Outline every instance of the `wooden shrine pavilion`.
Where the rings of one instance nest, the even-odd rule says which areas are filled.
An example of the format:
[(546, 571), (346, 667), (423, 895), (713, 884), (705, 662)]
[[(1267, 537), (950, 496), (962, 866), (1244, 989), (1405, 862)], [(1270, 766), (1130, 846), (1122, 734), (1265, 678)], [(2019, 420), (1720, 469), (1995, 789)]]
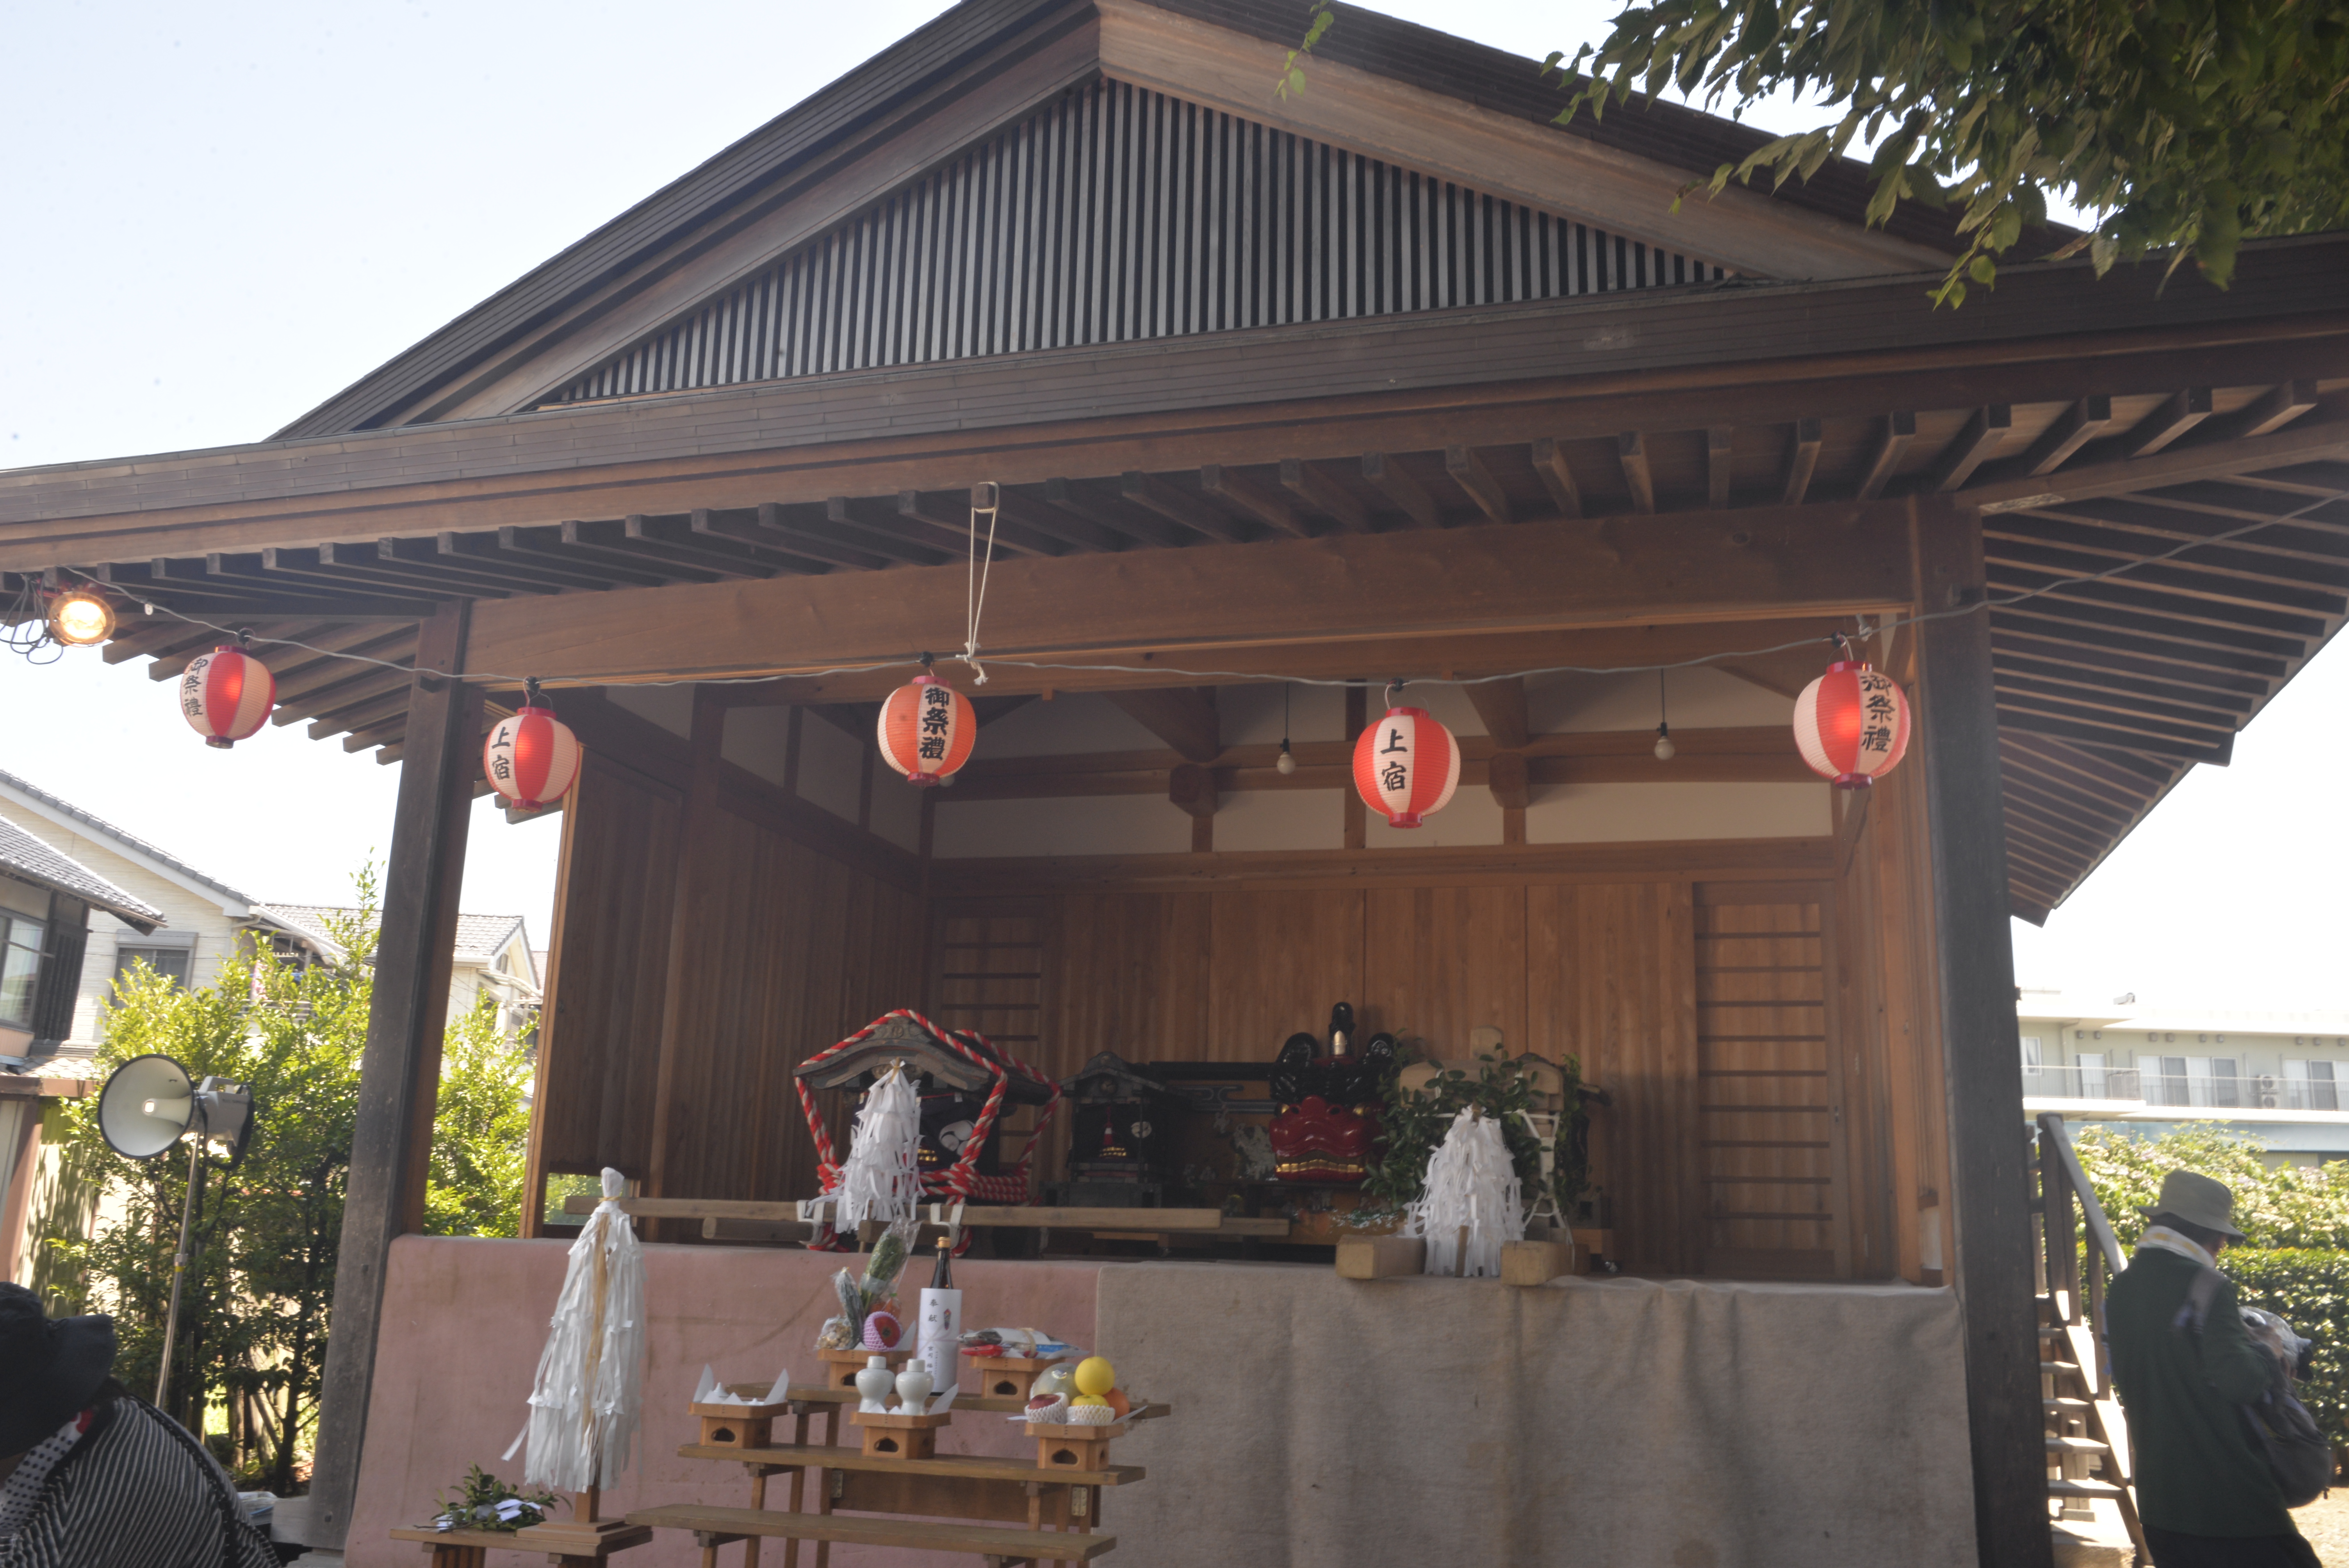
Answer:
[[(1955, 311), (1926, 297), (1961, 243), (1946, 217), (1910, 206), (1869, 228), (1863, 170), (1673, 202), (1761, 134), (1661, 102), (1554, 125), (1561, 97), (1530, 62), (1343, 5), (1301, 96), (1270, 90), (1308, 16), (1300, 0), (967, 0), (263, 442), (0, 473), (0, 596), (91, 583), (131, 611), (105, 655), (164, 678), (243, 625), (280, 683), (274, 723), (402, 767), (316, 1484), (331, 1532), (426, 1439), (386, 1437), (387, 1339), (437, 1314), (512, 1320), (524, 1391), (543, 1304), (464, 1295), (551, 1242), (465, 1243), (466, 1271), (414, 1274), (458, 884), (483, 732), (538, 678), (588, 755), (569, 800), (530, 1157), (530, 1236), (550, 1235), (549, 1180), (617, 1166), (649, 1197), (796, 1200), (817, 1191), (792, 1067), (894, 1007), (915, 1006), (1065, 1078), (1104, 1049), (1129, 1062), (1263, 1061), (1344, 998), (1374, 1027), (1454, 1057), (1481, 1025), (1607, 1088), (1592, 1153), (1625, 1274), (1641, 1281), (1812, 1281), (1839, 1312), (1940, 1303), (1964, 1429), (1952, 1477), (1981, 1563), (2046, 1562), (2047, 1494), (2008, 915), (2044, 921), (2193, 764), (2212, 764), (2349, 609), (2349, 234), (2248, 243), (2229, 291), (2162, 268), (2017, 263)], [(1833, 792), (1796, 755), (1788, 716), (1841, 632), (1905, 686), (1917, 722), (1909, 759), (1868, 793)], [(1392, 679), (1462, 737), (1459, 795), (1415, 832), (1387, 828), (1348, 787), (1350, 744)], [(953, 787), (915, 791), (875, 761), (874, 708), (931, 652), (985, 725)], [(975, 674), (965, 662), (974, 490), (999, 495)], [(1181, 1463), (1159, 1457), (1151, 1491), (1182, 1499)], [(158, 695), (156, 746), (191, 746)], [(1059, 1264), (973, 1262), (980, 1281)]]

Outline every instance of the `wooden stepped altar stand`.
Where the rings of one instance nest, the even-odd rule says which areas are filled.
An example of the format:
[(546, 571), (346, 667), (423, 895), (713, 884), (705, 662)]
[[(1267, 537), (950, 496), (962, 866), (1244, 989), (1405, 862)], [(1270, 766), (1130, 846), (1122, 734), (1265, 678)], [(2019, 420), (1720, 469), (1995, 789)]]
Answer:
[[(843, 1413), (855, 1414), (854, 1391), (794, 1385), (784, 1401), (771, 1406), (693, 1407), (706, 1440), (679, 1448), (680, 1458), (741, 1463), (752, 1480), (750, 1507), (671, 1503), (628, 1513), (628, 1525), (693, 1531), (706, 1568), (715, 1568), (720, 1546), (744, 1542), (743, 1568), (757, 1568), (763, 1539), (783, 1541), (782, 1568), (799, 1568), (801, 1542), (813, 1542), (813, 1568), (829, 1568), (829, 1545), (834, 1542), (979, 1554), (991, 1568), (1056, 1562), (1087, 1562), (1114, 1548), (1116, 1537), (1096, 1533), (1105, 1490), (1143, 1480), (1142, 1467), (1109, 1465), (1101, 1428), (1031, 1428), (1043, 1449), (1071, 1450), (1065, 1433), (1081, 1434), (1075, 1459), (1021, 1460), (946, 1455), (914, 1458), (869, 1451), (874, 1433), (895, 1431), (892, 1424), (860, 1424), (864, 1445), (839, 1443)], [(995, 1417), (1018, 1414), (1025, 1400), (983, 1395), (958, 1397), (953, 1412)], [(766, 1504), (768, 1477), (791, 1475), (787, 1506), (771, 1510)], [(793, 1423), (790, 1444), (770, 1446), (772, 1422), (786, 1414)], [(1155, 1418), (1171, 1413), (1165, 1405), (1138, 1406), (1130, 1419)], [(821, 1472), (812, 1512), (806, 1511), (811, 1472)], [(823, 1420), (823, 1441), (810, 1444), (810, 1421)], [(910, 1518), (842, 1517), (843, 1512), (916, 1516)], [(713, 1430), (728, 1431), (733, 1441), (709, 1442)]]

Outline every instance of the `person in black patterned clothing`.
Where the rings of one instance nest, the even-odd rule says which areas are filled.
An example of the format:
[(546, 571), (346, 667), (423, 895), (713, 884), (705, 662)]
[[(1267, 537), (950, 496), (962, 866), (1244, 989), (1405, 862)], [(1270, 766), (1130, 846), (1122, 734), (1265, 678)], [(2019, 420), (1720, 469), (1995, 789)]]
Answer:
[(0, 1282), (0, 1568), (278, 1568), (277, 1553), (244, 1520), (229, 1480), (201, 1445), (178, 1424), (127, 1392), (110, 1376), (117, 1344), (112, 1320), (102, 1315), (49, 1319), (33, 1292)]

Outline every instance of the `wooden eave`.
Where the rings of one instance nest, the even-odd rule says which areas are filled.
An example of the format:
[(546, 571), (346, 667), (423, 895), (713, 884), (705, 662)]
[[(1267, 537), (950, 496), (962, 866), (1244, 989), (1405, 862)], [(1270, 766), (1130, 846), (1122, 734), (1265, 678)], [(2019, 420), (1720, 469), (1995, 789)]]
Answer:
[[(2349, 603), (2349, 311), (2338, 300), (2349, 235), (2247, 246), (2232, 292), (2136, 269), (2096, 282), (2078, 264), (2014, 269), (1991, 297), (1954, 314), (1925, 308), (1922, 279), (1701, 288), (1386, 318), (779, 383), (458, 423), (0, 474), (0, 589), (86, 574), (181, 614), (404, 664), (419, 618), (452, 598), (476, 601), (471, 667), (599, 682), (707, 674), (769, 674), (905, 655), (960, 614), (962, 531), (973, 483), (1006, 487), (993, 599), (1007, 626), (1041, 623), (1022, 603), (1130, 602), (1142, 553), (1193, 598), (1152, 615), (1064, 616), (1061, 641), (999, 651), (1299, 674), (1424, 676), (1748, 650), (1823, 634), (1838, 615), (1903, 608), (1909, 499), (1947, 495), (1984, 509), (1990, 593), (2040, 596), (1992, 613), (2015, 909), (2044, 917), (2195, 761), (2225, 762), (2235, 733), (2335, 630)], [(286, 722), (393, 760), (405, 731), (408, 682), (391, 671), (291, 652), (276, 659)], [(1360, 619), (1330, 581), (1399, 595), (1433, 569), (1484, 583), (1435, 624)], [(217, 634), (160, 617), (129, 619), (109, 660), (150, 655), (163, 679)], [(872, 701), (893, 675), (739, 687), (736, 700)], [(1130, 677), (998, 669), (990, 692), (1151, 684)], [(1609, 603), (1607, 584), (1646, 572), (1674, 580), (1674, 603)], [(1731, 666), (1785, 691), (1814, 655)], [(697, 643), (644, 638), (640, 628), (681, 615), (706, 630)], [(2095, 573), (2176, 549), (2179, 554), (2102, 583)]]
[(1283, 104), (1268, 92), (1288, 47), (1309, 22), (1304, 5), (1280, 0), (971, 0), (939, 17), (596, 231), (279, 432), (290, 438), (512, 413), (641, 335), (662, 318), (686, 311), (1004, 123), (1103, 73), (1605, 224), (1712, 254), (1727, 234), (1752, 233), (1751, 256), (1721, 258), (1766, 276), (1885, 275), (1931, 266), (1960, 245), (1948, 217), (1908, 203), (1881, 229), (1864, 222), (1868, 184), (1863, 166), (1839, 159), (1805, 183), (1767, 194), (1743, 187), (1674, 209), (1678, 190), (1770, 139), (1723, 118), (1642, 98), (1560, 128), (1550, 123), (1565, 98), (1533, 62), (1350, 6), (1318, 58), (1321, 77), (1311, 92)]

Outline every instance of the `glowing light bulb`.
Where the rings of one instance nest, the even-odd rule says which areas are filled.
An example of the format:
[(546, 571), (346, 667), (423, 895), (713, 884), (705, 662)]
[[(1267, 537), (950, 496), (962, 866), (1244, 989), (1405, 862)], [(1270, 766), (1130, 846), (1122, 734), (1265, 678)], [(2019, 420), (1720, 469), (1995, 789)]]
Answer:
[(103, 643), (114, 634), (115, 615), (105, 600), (91, 593), (78, 590), (64, 594), (52, 603), (48, 618), (52, 635), (59, 642), (78, 647)]

